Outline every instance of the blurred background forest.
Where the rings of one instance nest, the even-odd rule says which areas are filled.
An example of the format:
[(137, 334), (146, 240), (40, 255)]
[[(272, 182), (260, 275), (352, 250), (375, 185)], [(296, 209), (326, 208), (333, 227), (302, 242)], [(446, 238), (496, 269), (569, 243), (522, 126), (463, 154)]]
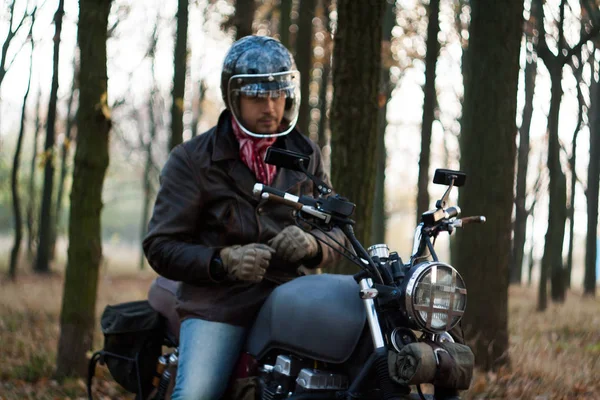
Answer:
[[(251, 33), (279, 38), (294, 54), (303, 85), (299, 129), (320, 145), (336, 191), (357, 202), (357, 233), (366, 245), (384, 242), (405, 257), (410, 255), (414, 227), (423, 212), (433, 207), (446, 188), (431, 183), (435, 168), (460, 169), (468, 174), (466, 185), (451, 194), (451, 203), (460, 205), (464, 215), (486, 215), (488, 222), (439, 239), (440, 259), (451, 260), (465, 278), (470, 300), (464, 324), (480, 370), (467, 396), (477, 398), (600, 398), (600, 302), (595, 298), (600, 274), (598, 211), (600, 167), (600, 5), (598, 0), (509, 0), (494, 2), (475, 0), (145, 0), (2, 0), (0, 19), (0, 291), (0, 398), (75, 398), (83, 396), (80, 380), (61, 380), (65, 376), (80, 376), (87, 351), (100, 345), (98, 318), (105, 304), (143, 298), (154, 274), (143, 260), (141, 244), (158, 186), (158, 175), (172, 147), (213, 127), (223, 106), (219, 85), (222, 61), (232, 41)], [(123, 396), (108, 378), (97, 394), (109, 398)]]

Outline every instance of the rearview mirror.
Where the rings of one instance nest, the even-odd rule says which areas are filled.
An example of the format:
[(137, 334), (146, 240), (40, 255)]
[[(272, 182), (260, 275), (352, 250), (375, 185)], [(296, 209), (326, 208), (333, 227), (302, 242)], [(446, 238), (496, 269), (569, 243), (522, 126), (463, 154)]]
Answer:
[(274, 147), (269, 147), (267, 151), (264, 159), (266, 163), (279, 167), (297, 171), (304, 172), (308, 170), (310, 160), (309, 156), (299, 153)]
[(434, 176), (433, 183), (438, 184), (445, 185), (449, 186), (452, 182), (452, 178), (454, 180), (453, 186), (457, 187), (464, 186), (466, 179), (466, 174), (463, 172), (453, 170), (445, 169), (436, 169)]

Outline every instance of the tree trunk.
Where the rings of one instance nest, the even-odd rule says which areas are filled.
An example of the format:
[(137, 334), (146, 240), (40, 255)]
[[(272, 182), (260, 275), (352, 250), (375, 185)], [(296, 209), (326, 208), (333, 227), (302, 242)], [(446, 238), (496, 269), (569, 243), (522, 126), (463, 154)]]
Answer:
[(533, 112), (533, 101), (537, 71), (537, 62), (532, 53), (528, 53), (528, 60), (527, 60), (524, 73), (525, 77), (525, 105), (524, 105), (522, 122), (519, 132), (519, 143), (516, 180), (515, 214), (514, 233), (511, 258), (510, 283), (517, 284), (521, 284), (523, 258), (528, 214), (526, 209), (527, 189), (527, 181), (526, 181), (528, 170), (530, 131)]
[[(358, 239), (367, 246), (371, 243), (372, 222), (372, 212), (375, 188), (378, 105), (379, 79), (381, 72), (381, 26), (385, 2), (381, 0), (356, 1), (350, 0), (339, 0), (337, 4), (338, 22), (333, 55), (333, 80), (334, 92), (331, 111), (332, 152), (331, 159), (332, 183), (337, 192), (346, 197), (356, 204), (354, 218), (357, 222), (355, 231)], [(357, 269), (341, 263), (333, 272), (340, 273), (349, 273)]]
[[(454, 25), (457, 32), (462, 32), (469, 29), (470, 21), (470, 9), (469, 4), (470, 0), (459, 0), (454, 3), (455, 11)], [(461, 72), (463, 88), (466, 88), (470, 80), (470, 74), (468, 58), (469, 50), (468, 43), (468, 39), (461, 34), (459, 37), (459, 42), (461, 46)], [(450, 240), (449, 254), (452, 265), (458, 265), (457, 248), (457, 240)], [(458, 101), (464, 110), (464, 93), (462, 96), (458, 95)], [(461, 127), (462, 125), (463, 114), (457, 118)], [(460, 133), (456, 136), (460, 139)], [(468, 8), (468, 18), (466, 11)]]
[(291, 49), (290, 32), (291, 18), (292, 4), (293, 0), (280, 0), (280, 41), (286, 48)]
[(571, 196), (568, 209), (569, 229), (569, 237), (567, 261), (565, 272), (565, 289), (570, 289), (571, 285), (571, 278), (574, 249), (574, 228), (575, 222), (574, 218), (575, 212), (576, 186), (577, 181), (576, 164), (577, 159), (576, 155), (577, 149), (577, 140), (583, 121), (583, 109), (585, 102), (579, 85), (582, 75), (582, 67), (575, 73), (577, 81), (578, 106), (579, 104), (578, 117), (578, 121), (574, 130), (571, 153), (571, 156), (569, 160), (569, 166), (571, 173), (570, 192)]
[[(142, 239), (146, 234), (148, 225), (150, 208), (151, 206), (153, 190), (150, 176), (151, 174), (153, 162), (152, 157), (152, 143), (153, 143), (156, 131), (156, 125), (154, 121), (151, 121), (150, 137), (145, 149), (146, 155), (145, 153), (146, 158), (143, 179), (143, 212), (141, 221), (140, 236)], [(140, 269), (144, 269), (145, 263), (145, 258), (143, 248), (140, 254), (140, 261), (139, 263)]]
[(374, 243), (385, 243), (385, 237), (387, 217), (385, 210), (385, 176), (387, 161), (387, 153), (385, 145), (385, 134), (387, 126), (387, 109), (388, 103), (391, 98), (393, 88), (390, 77), (390, 68), (393, 64), (393, 59), (391, 59), (391, 45), (392, 31), (396, 23), (395, 2), (386, 1), (386, 7), (384, 13), (384, 21), (382, 25), (382, 55), (380, 75), (380, 91), (378, 101), (379, 110), (378, 115), (378, 125), (376, 159), (377, 167), (375, 189), (375, 196), (373, 210), (373, 222), (371, 236)]
[[(375, 185), (372, 218), (373, 219), (371, 236), (372, 244), (376, 244), (385, 243), (386, 222), (387, 218), (385, 210), (385, 178), (387, 159), (387, 153), (385, 145), (385, 133), (387, 125), (386, 110), (387, 112), (387, 99), (384, 104), (380, 109), (378, 113), (377, 138), (375, 161), (376, 162)], [(380, 77), (386, 82), (389, 82), (389, 75)]]
[[(532, 240), (532, 243), (529, 254), (528, 273), (528, 286), (531, 286), (532, 282), (532, 274), (535, 263), (534, 262), (534, 245)], [(535, 210), (533, 206), (530, 210), (531, 220), (531, 228), (532, 236), (536, 235), (535, 234), (534, 232), (535, 222)]]
[[(155, 92), (153, 89), (148, 105), (149, 111), (150, 137), (146, 143), (141, 139), (143, 145), (145, 149), (145, 157), (146, 157), (142, 180), (143, 184), (143, 199), (142, 214), (140, 230), (140, 238), (142, 238), (146, 235), (147, 231), (149, 216), (153, 193), (151, 179), (151, 175), (153, 163), (152, 152), (152, 147), (157, 131), (153, 106), (154, 107), (153, 97)], [(145, 256), (142, 248), (141, 250), (139, 263), (140, 269), (144, 269), (145, 263)]]
[(174, 53), (174, 71), (172, 95), (171, 118), (171, 136), (169, 148), (171, 150), (183, 141), (183, 124), (184, 98), (187, 63), (187, 42), (188, 20), (188, 0), (178, 0), (177, 24), (176, 41)]
[(432, 125), (434, 121), (434, 111), (436, 104), (436, 89), (435, 85), (436, 71), (436, 65), (440, 49), (440, 44), (437, 37), (439, 30), (439, 18), (440, 0), (430, 0), (428, 10), (429, 20), (427, 34), (427, 49), (425, 63), (425, 74), (424, 97), (422, 124), (421, 149), (419, 163), (417, 206), (417, 219), (420, 223), (421, 215), (429, 209), (429, 197), (428, 193), (430, 157), (430, 150), (432, 130)]
[[(548, 124), (548, 158), (547, 165), (549, 172), (549, 222), (546, 235), (544, 252), (542, 260), (542, 269), (546, 276), (550, 272), (552, 300), (562, 302), (565, 298), (564, 274), (562, 252), (564, 240), (566, 216), (566, 178), (560, 163), (560, 146), (558, 134), (558, 128), (560, 104), (562, 96), (562, 65), (558, 65), (550, 69), (552, 86), (551, 91), (551, 100)], [(545, 282), (540, 281), (540, 290), (539, 309), (544, 310), (541, 296), (545, 296)]]
[[(322, 44), (324, 52), (322, 59), (322, 64), (321, 77), (319, 85), (319, 121), (317, 135), (317, 141), (320, 148), (322, 149), (329, 144), (329, 138), (327, 134), (329, 118), (327, 114), (331, 104), (328, 100), (328, 96), (331, 79), (331, 65), (332, 45), (329, 15), (329, 11), (331, 3), (330, 0), (320, 0), (320, 6), (322, 9), (322, 20), (324, 39)], [(328, 160), (325, 165), (330, 165)]]
[(328, 120), (327, 116), (328, 106), (327, 95), (331, 71), (329, 52), (326, 50), (327, 55), (324, 60), (319, 90), (319, 108), (320, 114), (318, 132), (318, 144), (321, 149), (328, 144), (327, 135), (327, 125)]
[(72, 137), (71, 132), (73, 126), (74, 116), (72, 116), (72, 111), (75, 94), (77, 89), (75, 84), (76, 80), (77, 69), (76, 62), (73, 63), (74, 73), (74, 78), (72, 90), (69, 96), (67, 108), (65, 135), (62, 145), (60, 146), (61, 152), (61, 157), (60, 176), (58, 184), (58, 190), (56, 200), (55, 219), (55, 223), (53, 227), (53, 231), (52, 240), (50, 245), (51, 253), (54, 254), (54, 251), (61, 226), (64, 193), (65, 187), (65, 182), (68, 168), (67, 163), (72, 143), (71, 138)]
[[(582, 77), (583, 71), (582, 55), (581, 51), (577, 58), (578, 62), (578, 66), (574, 65), (570, 62), (577, 84), (576, 84), (578, 104), (578, 119), (573, 136), (571, 156), (569, 160), (569, 166), (571, 173), (571, 184), (570, 191), (571, 197), (568, 211), (569, 225), (569, 237), (567, 261), (565, 275), (565, 283), (566, 289), (571, 289), (571, 283), (574, 248), (575, 206), (577, 177), (576, 166), (577, 159), (576, 155), (578, 135), (583, 125), (583, 119), (584, 107), (586, 103), (579, 83), (583, 81)], [(580, 6), (582, 6), (582, 22), (585, 18), (589, 20), (592, 15), (587, 12), (592, 10), (586, 7), (588, 1), (584, 0), (580, 0)], [(581, 22), (580, 33), (580, 37), (584, 37), (586, 33), (586, 25)], [(589, 65), (593, 68), (594, 62)], [(590, 57), (591, 61), (595, 57)]]
[(457, 233), (454, 256), (469, 289), (469, 307), (463, 319), (463, 325), (467, 339), (472, 345), (477, 366), (485, 370), (493, 369), (508, 362), (508, 272), (511, 243), (511, 220), (516, 150), (516, 124), (517, 88), (519, 69), (519, 54), (522, 31), (523, 2), (518, 0), (499, 2), (473, 2), (469, 35), (470, 40), (466, 68), (471, 72), (465, 90), (462, 130), (460, 141), (461, 159), (461, 168), (468, 176), (466, 185), (459, 190), (460, 207), (466, 215), (487, 215), (487, 222), (481, 226), (470, 226)]
[[(470, 9), (469, 4), (471, 0), (458, 0), (456, 4), (457, 8), (458, 8), (455, 14), (455, 28), (458, 33), (468, 29), (470, 22), (463, 22), (466, 21), (470, 21), (470, 19), (467, 15), (466, 9)], [(461, 72), (463, 83), (464, 88), (468, 83), (470, 75), (469, 66), (467, 60), (469, 47), (468, 46), (468, 39), (460, 35), (460, 44), (462, 49), (461, 60)], [(464, 99), (464, 94), (459, 100), (462, 106)], [(462, 117), (460, 117), (458, 122), (461, 122)]]
[(35, 109), (35, 122), (33, 136), (32, 156), (30, 166), (30, 173), (28, 185), (28, 201), (26, 214), (27, 240), (27, 249), (30, 260), (33, 260), (33, 251), (36, 234), (35, 223), (35, 216), (34, 211), (36, 207), (36, 199), (37, 195), (36, 186), (36, 167), (38, 148), (38, 137), (40, 130), (41, 120), (40, 122), (41, 102), (41, 86), (39, 84)]
[(315, 15), (316, 4), (316, 0), (301, 0), (299, 11), (297, 40), (296, 43), (296, 54), (295, 59), (301, 78), (301, 101), (297, 126), (303, 134), (308, 136), (310, 133), (309, 129), (311, 120), (310, 111), (310, 84), (312, 76), (311, 72), (313, 64), (313, 49), (312, 45), (314, 35), (312, 21)]
[(53, 224), (52, 211), (52, 199), (54, 184), (54, 155), (56, 107), (58, 94), (59, 60), (60, 38), (64, 13), (64, 0), (59, 0), (59, 5), (54, 17), (55, 26), (54, 45), (53, 72), (52, 83), (49, 102), (46, 133), (44, 160), (44, 181), (41, 210), (40, 214), (39, 237), (38, 248), (34, 270), (38, 273), (46, 273), (50, 271), (49, 260), (50, 262), (50, 245), (52, 237)]
[(206, 87), (204, 81), (202, 80), (195, 85), (198, 87), (198, 93), (193, 100), (192, 105), (193, 103), (192, 110), (192, 118), (191, 129), (192, 137), (198, 136), (198, 124), (200, 119), (202, 115), (202, 106), (206, 91)]
[(252, 35), (253, 31), (252, 25), (256, 8), (256, 4), (254, 0), (237, 0), (236, 3), (235, 13), (233, 17), (233, 24), (236, 28), (235, 39), (239, 39), (245, 36)]
[[(33, 54), (34, 48), (33, 39), (30, 39), (31, 43), (30, 65), (26, 91), (23, 97), (23, 101), (20, 127), (13, 162), (11, 178), (12, 199), (14, 218), (14, 226), (15, 234), (14, 241), (10, 256), (9, 273), (10, 279), (15, 280), (21, 245), (22, 237), (22, 220), (18, 181), (20, 162), (20, 158), (26, 121), (26, 105), (30, 90), (33, 65)], [(32, 38), (33, 21), (29, 33), (29, 37)]]
[(546, 282), (549, 272), (551, 276), (551, 293), (553, 301), (564, 302), (566, 290), (562, 257), (566, 217), (566, 179), (560, 163), (560, 146), (558, 134), (558, 125), (560, 106), (562, 94), (562, 68), (577, 52), (581, 51), (582, 46), (600, 33), (600, 25), (595, 23), (580, 39), (578, 44), (571, 48), (568, 47), (565, 39), (564, 28), (566, 0), (561, 0), (559, 7), (558, 34), (558, 55), (554, 55), (548, 48), (545, 37), (543, 0), (536, 0), (536, 18), (542, 22), (538, 24), (538, 53), (546, 65), (550, 73), (551, 81), (551, 101), (548, 122), (548, 159), (547, 164), (550, 176), (549, 189), (549, 222), (542, 262), (538, 306), (538, 310), (544, 310), (546, 306)]
[(87, 372), (86, 352), (92, 348), (94, 328), (96, 320), (95, 315), (98, 275), (102, 255), (101, 226), (102, 192), (104, 179), (109, 160), (108, 146), (110, 125), (110, 112), (107, 102), (107, 57), (106, 48), (108, 17), (111, 4), (110, 0), (80, 0), (79, 27), (77, 37), (80, 54), (79, 88), (80, 92), (79, 107), (77, 122), (78, 140), (74, 162), (69, 223), (69, 246), (61, 315), (61, 330), (58, 347), (57, 362), (57, 376), (86, 376)]
[[(150, 174), (153, 166), (152, 149), (157, 130), (156, 118), (154, 113), (155, 97), (158, 91), (155, 73), (155, 62), (156, 46), (158, 39), (157, 32), (158, 20), (155, 27), (150, 49), (148, 53), (150, 55), (151, 69), (152, 89), (150, 93), (147, 106), (148, 108), (149, 131), (150, 137), (146, 143), (143, 138), (145, 137), (143, 130), (140, 133), (140, 144), (145, 150), (145, 157), (146, 157), (142, 180), (143, 200), (142, 214), (140, 230), (140, 244), (147, 232), (152, 192), (152, 187)], [(140, 269), (144, 269), (145, 263), (145, 255), (142, 247), (140, 245), (140, 258), (139, 263)], [(200, 86), (200, 91), (203, 91), (201, 83)], [(140, 121), (140, 127), (143, 126), (142, 121)], [(198, 104), (198, 109), (201, 107)], [(201, 95), (199, 100), (201, 102)]]
[(590, 160), (588, 170), (588, 185), (586, 193), (587, 197), (587, 224), (584, 287), (584, 294), (592, 296), (595, 296), (597, 279), (596, 272), (597, 255), (599, 199), (600, 173), (600, 89), (599, 91), (600, 82), (593, 77), (591, 85), (590, 92), (591, 103), (589, 120), (590, 124)]

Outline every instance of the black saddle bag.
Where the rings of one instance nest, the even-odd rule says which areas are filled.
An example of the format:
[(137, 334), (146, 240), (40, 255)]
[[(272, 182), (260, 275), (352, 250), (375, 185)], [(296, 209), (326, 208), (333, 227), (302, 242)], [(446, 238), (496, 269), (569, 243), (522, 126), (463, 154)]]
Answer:
[(113, 305), (108, 305), (103, 312), (101, 319), (101, 327), (104, 337), (104, 345), (103, 349), (95, 353), (90, 360), (88, 372), (88, 395), (91, 400), (91, 385), (96, 363), (106, 364), (114, 380), (131, 393), (137, 393), (139, 398), (143, 399), (149, 394), (152, 388), (152, 380), (156, 367), (157, 360), (161, 353), (164, 333), (164, 318), (149, 305), (148, 301), (144, 300)]

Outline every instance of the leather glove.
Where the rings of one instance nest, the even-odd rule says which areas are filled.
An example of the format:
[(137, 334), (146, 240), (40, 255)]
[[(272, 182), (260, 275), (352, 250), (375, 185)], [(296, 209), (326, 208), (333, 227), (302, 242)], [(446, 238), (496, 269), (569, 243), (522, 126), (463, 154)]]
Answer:
[(220, 255), (224, 268), (227, 272), (228, 276), (236, 280), (240, 280), (252, 282), (261, 282), (269, 265), (271, 257), (275, 250), (264, 244), (254, 243), (242, 246), (238, 245), (223, 248), (220, 252)]
[(319, 245), (314, 236), (295, 225), (289, 225), (267, 243), (275, 250), (278, 256), (287, 261), (294, 263), (305, 259), (309, 259), (316, 256), (319, 251)]

